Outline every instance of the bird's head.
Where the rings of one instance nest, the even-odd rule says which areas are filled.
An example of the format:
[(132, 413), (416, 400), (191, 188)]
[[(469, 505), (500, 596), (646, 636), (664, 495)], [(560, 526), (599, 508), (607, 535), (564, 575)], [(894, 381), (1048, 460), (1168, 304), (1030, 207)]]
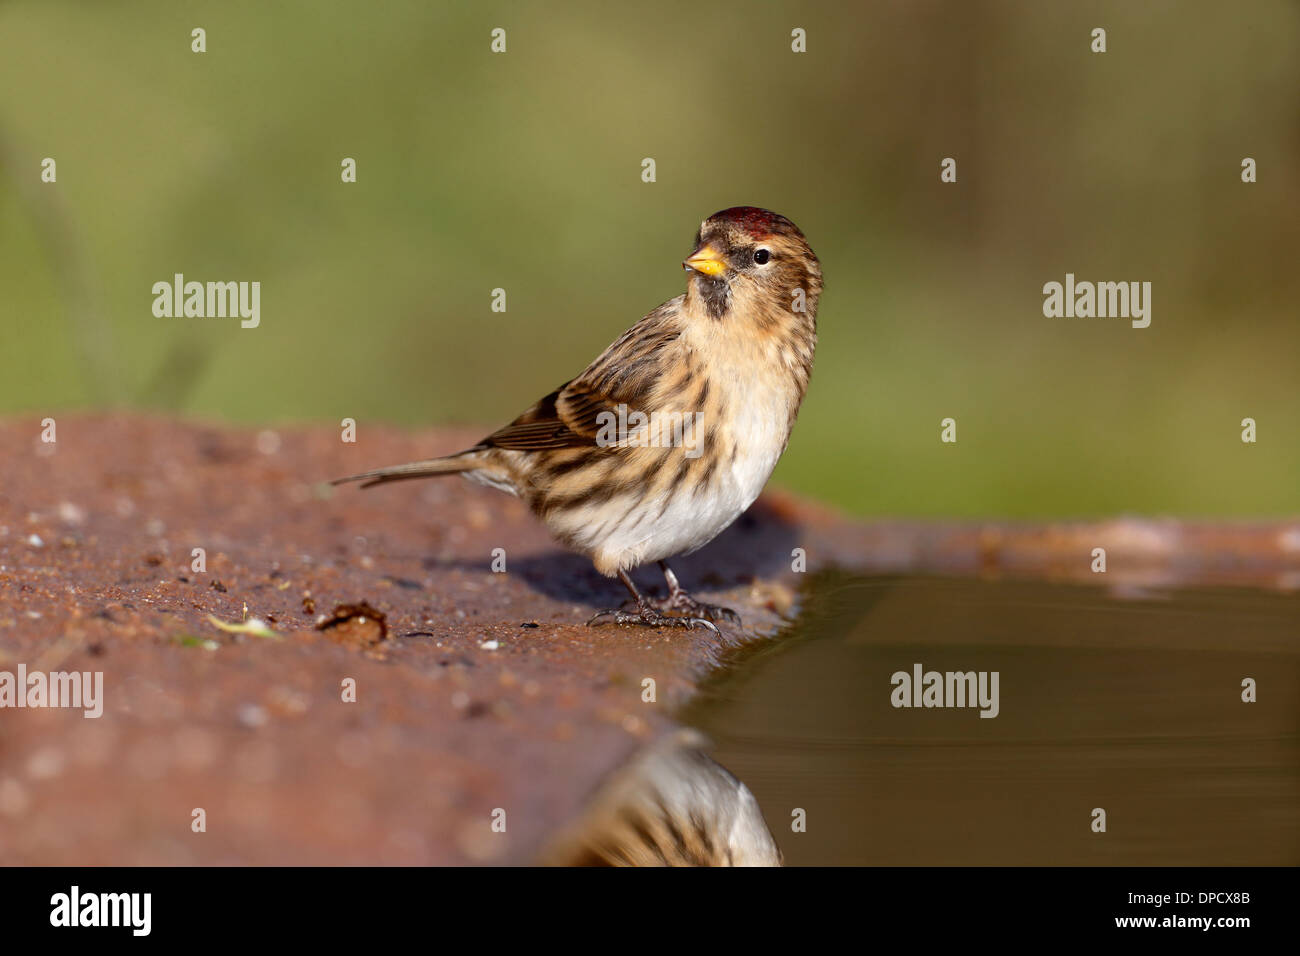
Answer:
[(760, 323), (779, 322), (791, 315), (815, 323), (817, 303), (823, 286), (819, 261), (796, 225), (784, 217), (759, 207), (741, 206), (719, 211), (704, 221), (696, 237), (694, 251), (682, 264), (690, 272), (687, 295), (689, 304), (699, 304), (712, 319), (725, 320), (733, 316), (747, 316)]

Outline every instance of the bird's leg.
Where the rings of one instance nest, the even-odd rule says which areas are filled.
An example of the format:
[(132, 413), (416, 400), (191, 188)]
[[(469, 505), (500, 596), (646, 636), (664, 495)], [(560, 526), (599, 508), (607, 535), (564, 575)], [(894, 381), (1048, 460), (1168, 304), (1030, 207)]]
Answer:
[(600, 611), (588, 621), (588, 626), (593, 626), (600, 618), (609, 617), (614, 623), (657, 627), (684, 627), (688, 628), (703, 627), (717, 633), (718, 629), (711, 621), (703, 617), (668, 615), (657, 607), (638, 590), (626, 572), (619, 570), (618, 575), (630, 592), (637, 606), (635, 611), (620, 609), (608, 609)]
[(679, 611), (691, 616), (706, 618), (712, 620), (725, 620), (738, 625), (742, 624), (738, 614), (729, 608), (708, 604), (695, 600), (680, 584), (676, 576), (665, 561), (659, 561), (669, 589), (669, 595), (667, 599), (655, 603), (660, 610), (670, 610)]

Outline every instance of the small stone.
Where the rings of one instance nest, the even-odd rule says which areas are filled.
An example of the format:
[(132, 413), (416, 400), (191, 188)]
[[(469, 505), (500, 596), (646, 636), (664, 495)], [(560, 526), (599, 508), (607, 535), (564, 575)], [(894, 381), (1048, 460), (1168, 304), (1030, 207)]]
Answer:
[(268, 712), (258, 704), (246, 704), (240, 707), (237, 715), (240, 723), (251, 728), (263, 727), (268, 721)]
[(276, 454), (279, 450), (281, 445), (281, 439), (276, 431), (268, 429), (260, 431), (257, 435), (255, 441), (257, 450), (262, 454), (268, 456)]
[(84, 523), (87, 516), (85, 510), (77, 505), (66, 501), (59, 504), (58, 509), (58, 515), (61, 521), (67, 524), (78, 525)]
[(28, 775), (33, 779), (44, 780), (55, 778), (62, 773), (65, 761), (62, 752), (49, 746), (34, 753), (28, 760), (26, 766)]

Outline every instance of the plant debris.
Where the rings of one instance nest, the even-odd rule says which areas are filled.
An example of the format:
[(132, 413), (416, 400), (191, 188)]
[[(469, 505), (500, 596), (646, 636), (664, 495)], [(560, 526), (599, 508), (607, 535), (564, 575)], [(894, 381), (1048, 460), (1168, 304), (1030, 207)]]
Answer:
[(315, 626), (318, 631), (328, 632), (331, 638), (348, 645), (363, 648), (375, 647), (389, 637), (389, 628), (386, 615), (365, 601), (356, 603), (336, 605), (331, 615), (321, 615)]

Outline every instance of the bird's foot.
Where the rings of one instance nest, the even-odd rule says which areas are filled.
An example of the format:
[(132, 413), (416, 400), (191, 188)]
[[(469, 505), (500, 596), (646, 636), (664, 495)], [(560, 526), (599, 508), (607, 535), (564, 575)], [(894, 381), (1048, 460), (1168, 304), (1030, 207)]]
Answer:
[(733, 610), (726, 607), (704, 603), (694, 599), (686, 590), (678, 589), (671, 592), (668, 598), (655, 602), (655, 607), (662, 611), (677, 611), (694, 618), (702, 618), (714, 621), (723, 620), (741, 627), (741, 617)]
[(692, 628), (700, 627), (720, 633), (716, 626), (711, 620), (698, 616), (682, 616), (666, 614), (659, 608), (645, 601), (634, 610), (620, 608), (601, 610), (587, 622), (587, 626), (594, 626), (603, 618), (607, 618), (615, 624), (653, 627)]

